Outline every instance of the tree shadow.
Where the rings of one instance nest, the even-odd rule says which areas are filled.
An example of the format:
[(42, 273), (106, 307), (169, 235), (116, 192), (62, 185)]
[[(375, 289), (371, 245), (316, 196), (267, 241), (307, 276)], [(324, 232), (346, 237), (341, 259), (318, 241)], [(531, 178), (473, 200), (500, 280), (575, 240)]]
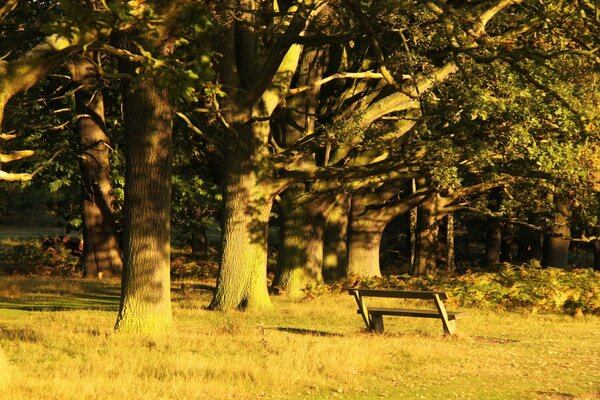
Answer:
[(80, 282), (67, 289), (59, 287), (38, 287), (34, 295), (28, 294), (16, 297), (0, 297), (0, 309), (8, 309), (28, 311), (54, 311), (87, 310), (117, 311), (121, 294), (117, 285), (110, 286), (106, 284), (97, 282)]
[(344, 335), (340, 333), (335, 333), (323, 331), (307, 329), (302, 328), (284, 327), (278, 327), (274, 328), (270, 328), (279, 331), (297, 334), (304, 335), (316, 336), (325, 337), (343, 337)]

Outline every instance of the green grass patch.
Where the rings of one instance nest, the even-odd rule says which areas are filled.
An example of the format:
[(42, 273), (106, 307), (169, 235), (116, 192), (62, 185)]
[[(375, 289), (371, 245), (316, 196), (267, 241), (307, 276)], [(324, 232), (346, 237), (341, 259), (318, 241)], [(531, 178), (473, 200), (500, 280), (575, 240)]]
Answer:
[[(10, 379), (0, 384), (0, 398), (21, 399), (313, 399), (420, 399), (541, 399), (600, 399), (600, 317), (591, 315), (578, 316), (467, 308), (468, 317), (459, 320), (456, 337), (443, 336), (440, 321), (409, 318), (386, 318), (386, 334), (380, 335), (367, 333), (351, 296), (344, 293), (327, 293), (311, 296), (301, 303), (274, 297), (274, 309), (258, 312), (214, 312), (204, 309), (210, 299), (210, 291), (197, 289), (185, 297), (174, 284), (173, 297), (175, 327), (170, 335), (154, 337), (118, 335), (113, 333), (119, 289), (118, 282), (30, 277), (0, 277), (0, 371), (10, 371)], [(58, 305), (37, 311), (15, 306), (21, 303), (30, 306), (43, 299), (46, 305)], [(107, 298), (115, 302), (104, 309)]]

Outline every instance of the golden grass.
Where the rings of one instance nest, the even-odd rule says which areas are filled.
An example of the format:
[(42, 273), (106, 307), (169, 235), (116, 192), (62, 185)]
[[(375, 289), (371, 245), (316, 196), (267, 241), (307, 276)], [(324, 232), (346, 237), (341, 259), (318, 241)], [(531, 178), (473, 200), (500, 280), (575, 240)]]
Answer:
[[(327, 294), (306, 302), (296, 303), (280, 298), (274, 298), (275, 309), (259, 312), (213, 312), (202, 309), (211, 300), (208, 291), (197, 291), (185, 298), (174, 290), (175, 327), (171, 335), (157, 337), (116, 335), (111, 331), (117, 314), (100, 296), (98, 308), (93, 300), (99, 291), (107, 296), (118, 292), (118, 283), (0, 277), (0, 344), (12, 370), (12, 377), (0, 398), (21, 399), (284, 399), (376, 399), (380, 398), (407, 399), (535, 399), (600, 398), (600, 318), (491, 312), (471, 309), (467, 318), (458, 321), (458, 336), (444, 337), (439, 321), (404, 318), (387, 318), (385, 335), (366, 334), (352, 297), (345, 294)], [(61, 311), (31, 311), (35, 302), (48, 303), (59, 301)], [(87, 310), (85, 304), (97, 309)], [(0, 364), (0, 372), (7, 368)]]

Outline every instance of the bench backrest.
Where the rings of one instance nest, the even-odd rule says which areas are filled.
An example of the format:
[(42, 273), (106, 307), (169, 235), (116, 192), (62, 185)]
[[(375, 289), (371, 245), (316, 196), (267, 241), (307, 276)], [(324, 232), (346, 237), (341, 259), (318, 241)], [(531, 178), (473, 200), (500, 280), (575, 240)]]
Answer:
[(447, 296), (446, 293), (437, 291), (412, 291), (392, 290), (370, 289), (348, 289), (348, 294), (357, 294), (362, 297), (376, 297), (393, 298), (416, 299), (424, 300), (435, 299), (436, 295), (441, 300), (447, 300)]

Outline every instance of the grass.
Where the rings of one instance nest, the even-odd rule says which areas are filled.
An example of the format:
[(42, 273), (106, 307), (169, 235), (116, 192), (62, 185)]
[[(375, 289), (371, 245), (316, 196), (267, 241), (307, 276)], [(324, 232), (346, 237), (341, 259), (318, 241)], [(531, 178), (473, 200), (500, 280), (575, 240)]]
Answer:
[(497, 312), (469, 308), (467, 317), (458, 321), (457, 337), (444, 337), (439, 321), (408, 318), (386, 318), (386, 334), (377, 335), (366, 333), (351, 297), (346, 294), (323, 294), (301, 304), (275, 297), (275, 307), (268, 311), (219, 313), (204, 310), (210, 299), (210, 292), (200, 289), (185, 297), (178, 289), (173, 291), (175, 326), (171, 335), (160, 337), (136, 337), (113, 334), (119, 291), (118, 282), (34, 277), (5, 277), (0, 277), (0, 398), (21, 399), (283, 399), (419, 399), (596, 399), (600, 398), (600, 319), (596, 316), (574, 317), (563, 315)]

